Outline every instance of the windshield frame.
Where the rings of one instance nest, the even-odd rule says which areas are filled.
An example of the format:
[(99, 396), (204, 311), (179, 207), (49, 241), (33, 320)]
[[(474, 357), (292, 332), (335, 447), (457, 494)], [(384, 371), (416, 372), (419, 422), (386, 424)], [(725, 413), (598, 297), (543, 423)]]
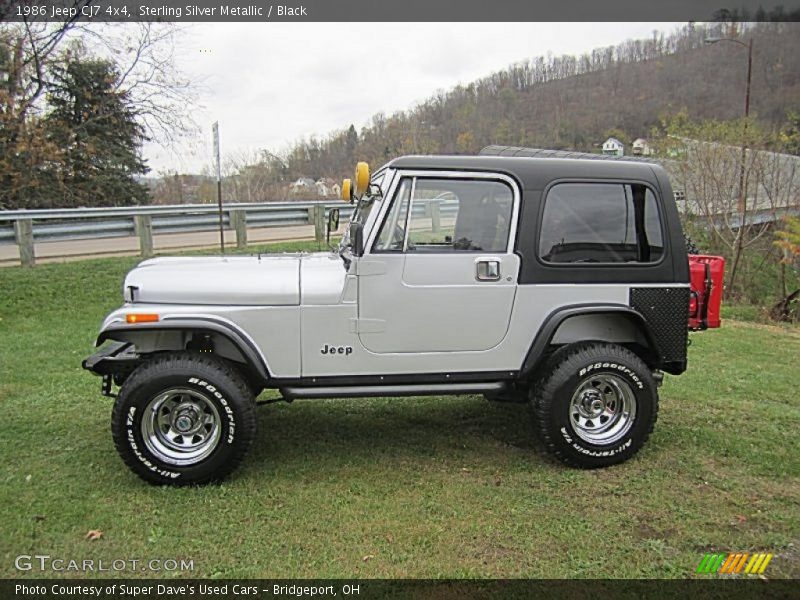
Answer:
[[(357, 221), (362, 223), (364, 239), (366, 240), (375, 224), (380, 208), (380, 203), (384, 199), (386, 190), (391, 184), (393, 178), (396, 171), (387, 167), (382, 167), (370, 178), (370, 188), (375, 185), (381, 192), (371, 195), (365, 195), (357, 202), (351, 215), (347, 229), (344, 232), (340, 241), (338, 251), (340, 255), (345, 251), (353, 249), (351, 244), (349, 228), (349, 224)], [(364, 221), (360, 220), (364, 210), (369, 206), (369, 211)]]

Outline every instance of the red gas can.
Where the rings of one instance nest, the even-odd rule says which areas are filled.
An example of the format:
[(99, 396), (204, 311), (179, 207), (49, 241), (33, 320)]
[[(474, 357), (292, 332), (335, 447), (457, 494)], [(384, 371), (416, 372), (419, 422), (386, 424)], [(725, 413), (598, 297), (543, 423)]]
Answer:
[(721, 322), (720, 315), (723, 287), (724, 266), (725, 262), (723, 257), (715, 256), (690, 254), (689, 258), (691, 291), (690, 298), (689, 321), (688, 325), (690, 330), (700, 330), (719, 327)]

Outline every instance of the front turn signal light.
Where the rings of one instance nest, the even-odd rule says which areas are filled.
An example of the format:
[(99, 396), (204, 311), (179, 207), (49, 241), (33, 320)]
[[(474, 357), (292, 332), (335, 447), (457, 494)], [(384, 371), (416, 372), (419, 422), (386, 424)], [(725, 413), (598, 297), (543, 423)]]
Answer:
[(130, 313), (126, 315), (126, 322), (130, 324), (143, 323), (155, 322), (159, 321), (159, 314), (142, 313)]

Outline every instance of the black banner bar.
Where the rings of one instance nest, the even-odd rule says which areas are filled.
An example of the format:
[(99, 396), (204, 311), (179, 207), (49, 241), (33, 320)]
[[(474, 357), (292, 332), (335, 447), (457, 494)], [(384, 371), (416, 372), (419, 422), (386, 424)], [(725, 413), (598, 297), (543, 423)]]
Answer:
[(256, 600), (279, 599), (323, 599), (327, 598), (369, 600), (389, 598), (426, 598), (513, 599), (546, 598), (556, 600), (591, 599), (600, 598), (638, 600), (642, 598), (677, 599), (693, 598), (734, 600), (756, 598), (788, 599), (797, 597), (798, 580), (765, 580), (754, 578), (728, 578), (724, 579), (659, 580), (359, 580), (142, 580), (69, 579), (57, 580), (0, 580), (0, 598), (21, 600), (34, 599), (73, 600), (88, 598), (152, 600), (163, 598), (174, 600), (219, 599)]
[(125, 22), (148, 21), (189, 22), (507, 22), (515, 21), (534, 22), (658, 22), (731, 20), (735, 21), (800, 20), (800, 0), (491, 0), (315, 0), (298, 0), (286, 3), (275, 3), (262, 0), (0, 0), (0, 21), (60, 21), (76, 19), (82, 22)]

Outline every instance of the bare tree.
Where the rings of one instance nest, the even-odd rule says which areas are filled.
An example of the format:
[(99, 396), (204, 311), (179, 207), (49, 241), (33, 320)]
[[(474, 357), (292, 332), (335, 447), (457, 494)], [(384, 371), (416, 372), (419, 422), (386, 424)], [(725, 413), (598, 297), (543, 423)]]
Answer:
[(0, 206), (22, 206), (41, 201), (52, 202), (58, 195), (57, 165), (63, 149), (53, 144), (46, 130), (44, 117), (48, 111), (47, 98), (55, 73), (69, 61), (90, 58), (108, 60), (119, 74), (114, 89), (126, 97), (136, 120), (142, 125), (146, 138), (169, 146), (197, 129), (192, 117), (198, 84), (189, 80), (179, 71), (175, 57), (175, 42), (181, 30), (171, 24), (158, 23), (110, 24), (84, 23), (79, 21), (82, 8), (91, 4), (93, 0), (61, 0), (64, 6), (72, 8), (74, 16), (62, 22), (51, 23), (34, 21), (0, 22)]
[(270, 172), (269, 164), (265, 160), (265, 155), (260, 151), (242, 150), (228, 154), (223, 161), (223, 169), (224, 178), (223, 183), (226, 193), (226, 201), (247, 202), (261, 202), (267, 200), (268, 192), (272, 178)]
[[(0, 208), (22, 205), (23, 199), (39, 192), (47, 173), (41, 175), (39, 167), (59, 161), (59, 149), (49, 141), (40, 115), (43, 105), (43, 97), (47, 87), (49, 69), (56, 58), (65, 38), (75, 26), (75, 18), (60, 23), (28, 22), (0, 23)], [(71, 4), (79, 13), (81, 7), (89, 4), (90, 0), (77, 0)], [(47, 182), (53, 183), (52, 176)]]
[(144, 23), (128, 24), (94, 24), (80, 25), (73, 33), (73, 37), (80, 34), (80, 43), (89, 53), (113, 60), (121, 74), (117, 84), (118, 90), (129, 94), (135, 107), (135, 111), (146, 131), (149, 138), (168, 146), (173, 145), (186, 135), (196, 133), (197, 127), (192, 115), (197, 106), (196, 100), (200, 82), (190, 80), (177, 68), (175, 42), (184, 30), (174, 23)]
[[(53, 64), (72, 58), (76, 54), (86, 54), (111, 61), (121, 74), (116, 83), (117, 91), (128, 93), (137, 107), (137, 115), (153, 140), (169, 143), (195, 128), (192, 116), (199, 84), (190, 80), (178, 69), (175, 57), (175, 43), (182, 30), (172, 23), (95, 24), (79, 23), (77, 16), (60, 23), (32, 22), (0, 23), (0, 70), (5, 81), (0, 111), (18, 121), (23, 121), (32, 109), (43, 109), (43, 96), (49, 82), (49, 71)], [(91, 4), (92, 0), (76, 0), (70, 4), (80, 13), (80, 7)]]
[[(727, 285), (729, 293), (735, 293), (741, 264), (749, 249), (755, 246), (773, 229), (776, 222), (800, 207), (800, 157), (773, 151), (777, 145), (772, 135), (751, 123), (747, 140), (742, 140), (742, 126), (737, 122), (683, 123), (675, 128), (684, 135), (660, 141), (661, 147), (674, 158), (667, 163), (678, 187), (684, 190), (686, 197), (684, 208), (687, 217), (697, 216), (712, 237), (731, 259)], [(743, 157), (741, 149), (744, 143), (749, 147), (772, 148), (768, 150), (747, 150)], [(744, 185), (745, 194), (739, 191), (739, 176), (741, 172)]]
[(48, 67), (57, 55), (64, 40), (75, 27), (82, 8), (90, 4), (93, 0), (76, 0), (63, 3), (73, 9), (75, 15), (62, 22), (55, 23), (22, 21), (22, 22), (1, 22), (4, 13), (0, 12), (0, 45), (4, 54), (0, 68), (3, 72), (5, 83), (5, 92), (0, 108), (6, 114), (12, 115), (15, 120), (23, 120), (41, 97), (46, 89)]

